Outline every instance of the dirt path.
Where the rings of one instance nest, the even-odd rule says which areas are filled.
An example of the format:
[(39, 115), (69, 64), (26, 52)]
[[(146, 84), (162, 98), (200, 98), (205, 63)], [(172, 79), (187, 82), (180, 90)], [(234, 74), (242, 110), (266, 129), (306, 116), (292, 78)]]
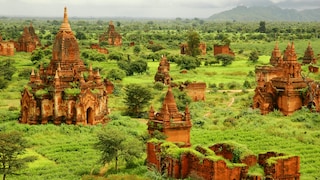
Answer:
[(234, 97), (232, 97), (230, 103), (229, 101), (228, 107), (231, 107), (234, 102), (235, 98), (234, 100)]

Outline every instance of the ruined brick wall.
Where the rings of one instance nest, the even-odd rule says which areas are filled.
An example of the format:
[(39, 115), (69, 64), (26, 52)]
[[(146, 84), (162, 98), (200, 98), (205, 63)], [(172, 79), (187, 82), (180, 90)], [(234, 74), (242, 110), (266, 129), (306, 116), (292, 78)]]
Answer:
[(157, 153), (159, 153), (159, 149), (160, 145), (155, 144), (151, 142), (147, 142), (147, 159), (146, 159), (148, 167), (152, 167), (159, 171), (160, 170), (160, 166), (159, 157), (157, 157)]
[[(258, 163), (263, 167), (264, 167), (265, 176), (274, 179), (281, 179), (288, 180), (295, 179), (299, 180), (300, 178), (300, 157), (296, 156), (286, 156), (282, 153), (270, 152), (268, 152), (264, 154), (259, 154), (259, 156)], [(268, 159), (273, 158), (278, 157), (272, 163), (268, 163)]]
[(206, 44), (202, 42), (202, 43), (199, 44), (199, 48), (201, 53), (201, 55), (206, 55)]
[(188, 85), (187, 83), (186, 89), (185, 87), (187, 93), (192, 99), (194, 101), (202, 101), (200, 100), (204, 101), (205, 100), (206, 84), (207, 83), (189, 83)]
[(230, 49), (229, 45), (214, 45), (214, 56), (220, 54), (228, 54), (230, 55), (235, 56), (234, 52)]
[(14, 42), (10, 42), (9, 40), (9, 42), (1, 41), (0, 44), (0, 55), (3, 56), (13, 56), (14, 54)]
[(108, 49), (100, 47), (100, 45), (98, 44), (91, 44), (90, 47), (91, 49), (95, 49), (96, 50), (100, 53), (104, 54), (108, 54), (108, 52), (109, 54)]

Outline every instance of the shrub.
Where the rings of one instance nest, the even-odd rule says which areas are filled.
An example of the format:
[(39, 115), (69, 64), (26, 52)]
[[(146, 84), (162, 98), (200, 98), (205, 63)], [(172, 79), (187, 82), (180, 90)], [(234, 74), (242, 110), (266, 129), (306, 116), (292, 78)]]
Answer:
[(124, 70), (118, 69), (112, 69), (108, 72), (107, 77), (108, 79), (117, 80), (122, 80), (125, 76), (126, 78), (126, 72)]
[(225, 54), (219, 54), (215, 56), (215, 57), (217, 61), (222, 62), (222, 66), (226, 66), (232, 64), (233, 60), (234, 62), (235, 57), (231, 55)]
[(157, 90), (162, 91), (164, 89), (165, 85), (161, 82), (155, 82), (153, 88)]

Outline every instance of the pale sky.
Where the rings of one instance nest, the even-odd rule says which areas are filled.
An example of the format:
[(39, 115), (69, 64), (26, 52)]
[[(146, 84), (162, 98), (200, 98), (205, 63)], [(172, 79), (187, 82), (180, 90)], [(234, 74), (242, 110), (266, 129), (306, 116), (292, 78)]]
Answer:
[(174, 18), (178, 17), (185, 18), (206, 18), (219, 12), (231, 9), (239, 5), (252, 6), (261, 5), (259, 6), (276, 5), (282, 8), (290, 8), (299, 10), (304, 9), (311, 9), (320, 8), (320, 0), (0, 0), (0, 16), (21, 16), (34, 17), (38, 16), (43, 17), (61, 17), (63, 14), (63, 7), (67, 5), (69, 17), (132, 17), (167, 18)]

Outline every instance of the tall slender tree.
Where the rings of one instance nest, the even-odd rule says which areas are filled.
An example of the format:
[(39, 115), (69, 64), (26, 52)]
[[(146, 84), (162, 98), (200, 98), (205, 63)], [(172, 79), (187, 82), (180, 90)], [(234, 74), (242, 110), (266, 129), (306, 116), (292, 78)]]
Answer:
[(199, 34), (195, 31), (189, 31), (188, 34), (187, 38), (188, 50), (188, 55), (195, 57), (199, 55), (200, 55), (200, 51), (199, 46), (200, 42), (200, 38)]

